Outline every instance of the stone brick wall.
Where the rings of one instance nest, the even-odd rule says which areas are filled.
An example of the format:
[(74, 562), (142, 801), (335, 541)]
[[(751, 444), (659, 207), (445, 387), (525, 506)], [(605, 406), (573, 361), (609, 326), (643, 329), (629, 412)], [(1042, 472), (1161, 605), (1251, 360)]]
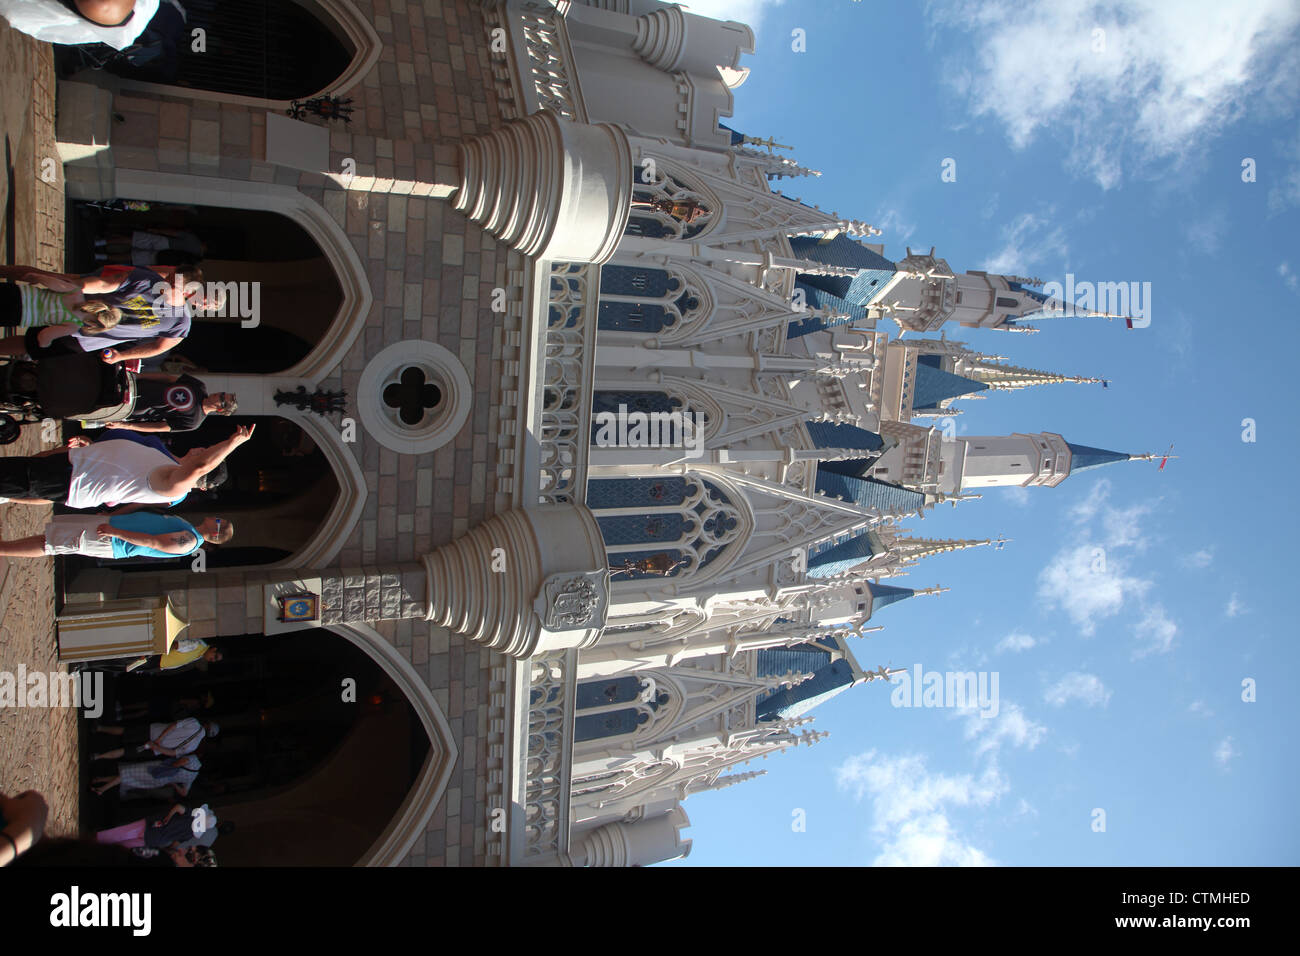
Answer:
[[(459, 357), (470, 377), (474, 400), (469, 421), (453, 441), (429, 455), (401, 455), (360, 434), (355, 449), (369, 489), (362, 514), (332, 568), (324, 569), (326, 617), (331, 620), (398, 609), (407, 618), (420, 614), (424, 597), (408, 562), (468, 531), (493, 514), (500, 389), (504, 371), (497, 331), (503, 317), (489, 310), (494, 287), (508, 288), (508, 271), (521, 269), (521, 259), (441, 201), (402, 191), (402, 182), (446, 181), (456, 161), (455, 145), (465, 137), (487, 132), (503, 123), (492, 86), (486, 27), (468, 0), (356, 2), (384, 43), (378, 63), (348, 94), (355, 100), (351, 126), (330, 126), (330, 162), (341, 172), (344, 158), (355, 159), (357, 177), (375, 177), (367, 191), (343, 190), (325, 176), (266, 164), (266, 109), (191, 97), (176, 90), (118, 91), (113, 109), (125, 119), (113, 127), (112, 161), (119, 168), (288, 185), (322, 206), (347, 234), (362, 262), (375, 302), (357, 344), (321, 384), (355, 393), (360, 373), (371, 357), (396, 340), (419, 338), (439, 343)], [(418, 618), (372, 624), (424, 678), (447, 718), (461, 756), (425, 837), (404, 861), (409, 865), (485, 863), (489, 752), (488, 687), (504, 660)], [(262, 583), (285, 575), (251, 569), (235, 573), (123, 575), (123, 594), (168, 592), (196, 638), (262, 633)], [(393, 578), (363, 576), (362, 568), (388, 567)]]

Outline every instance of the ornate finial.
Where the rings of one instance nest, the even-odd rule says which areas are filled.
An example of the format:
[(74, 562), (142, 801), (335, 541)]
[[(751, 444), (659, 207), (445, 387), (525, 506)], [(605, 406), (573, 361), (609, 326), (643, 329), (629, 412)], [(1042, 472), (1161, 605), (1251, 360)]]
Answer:
[(862, 221), (854, 220), (840, 220), (837, 224), (840, 230), (847, 235), (857, 235), (871, 237), (878, 236), (882, 234), (880, 230)]
[(291, 406), (305, 412), (312, 412), (320, 415), (341, 414), (346, 411), (347, 391), (324, 390), (318, 387), (314, 392), (308, 393), (305, 386), (299, 385), (295, 391), (276, 390), (274, 400), (278, 407)]
[(951, 588), (940, 586), (935, 586), (914, 590), (914, 596), (926, 596), (937, 595), (948, 592)]
[(287, 115), (294, 119), (300, 119), (309, 115), (327, 120), (342, 120), (345, 124), (350, 125), (350, 119), (352, 99), (329, 95), (324, 95), (302, 101), (294, 100), (286, 111)]

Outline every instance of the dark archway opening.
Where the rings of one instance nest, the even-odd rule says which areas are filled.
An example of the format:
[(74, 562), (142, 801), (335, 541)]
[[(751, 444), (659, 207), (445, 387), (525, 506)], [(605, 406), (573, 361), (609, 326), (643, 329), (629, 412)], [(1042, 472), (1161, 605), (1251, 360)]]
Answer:
[(351, 43), (335, 33), (308, 8), (292, 0), (184, 0), (184, 16), (165, 2), (133, 46), (122, 55), (99, 43), (89, 49), (59, 48), (60, 75), (69, 76), (88, 66), (96, 66), (123, 78), (210, 92), (276, 100), (293, 100), (311, 97), (328, 90), (346, 70), (356, 52)]
[[(328, 630), (316, 629), (278, 636), (250, 635), (211, 642), (223, 652), (223, 660), (170, 675), (106, 674), (107, 708), (104, 723), (114, 723), (117, 708), (148, 721), (168, 722), (180, 715), (218, 722), (221, 733), (199, 749), (202, 769), (184, 805), (208, 804), (220, 820), (235, 822), (235, 831), (218, 837), (213, 847), (221, 865), (353, 865), (388, 826), (419, 777), (431, 750), (430, 738), (401, 690), (363, 650)], [(112, 796), (83, 798), (83, 828), (92, 831), (117, 826), (171, 805), (168, 799), (120, 800)], [(83, 766), (106, 740), (96, 734), (83, 750)]]

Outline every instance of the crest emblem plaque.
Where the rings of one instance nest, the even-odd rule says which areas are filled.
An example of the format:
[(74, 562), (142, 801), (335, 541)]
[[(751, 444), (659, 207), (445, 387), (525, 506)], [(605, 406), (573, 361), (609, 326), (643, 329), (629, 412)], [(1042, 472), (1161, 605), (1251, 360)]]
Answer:
[(559, 631), (603, 627), (607, 616), (608, 597), (605, 570), (582, 573), (564, 573), (553, 575), (544, 582), (536, 604), (538, 614), (546, 630)]

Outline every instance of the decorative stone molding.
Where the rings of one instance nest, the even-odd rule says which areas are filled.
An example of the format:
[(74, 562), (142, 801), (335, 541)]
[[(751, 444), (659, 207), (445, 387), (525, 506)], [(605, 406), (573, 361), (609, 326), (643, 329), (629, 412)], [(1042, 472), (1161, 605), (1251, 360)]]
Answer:
[(647, 63), (666, 72), (675, 72), (685, 52), (687, 26), (685, 12), (678, 6), (667, 6), (636, 18), (637, 33), (633, 48)]
[(575, 714), (574, 695), (577, 667), (576, 649), (533, 658), (529, 663), (530, 672), (527, 706), (527, 746), (522, 750), (524, 789), (524, 840), (521, 859), (512, 862), (535, 865), (561, 862), (569, 844), (569, 808), (572, 785), (572, 739)]
[[(423, 340), (406, 340), (388, 346), (375, 355), (365, 367), (358, 382), (356, 400), (359, 414), (368, 434), (386, 447), (404, 454), (420, 454), (436, 450), (452, 440), (468, 420), (473, 400), (473, 392), (468, 374), (459, 359), (443, 346)], [(426, 380), (437, 387), (441, 394), (440, 402), (416, 425), (406, 425), (384, 399), (384, 390), (399, 379), (405, 370), (413, 367), (424, 371)]]
[(499, 514), (424, 558), (428, 584), (427, 619), (508, 656), (522, 658), (549, 651), (592, 646), (598, 639), (608, 611), (608, 583), (603, 540), (593, 515), (582, 505), (555, 505), (513, 510)]
[(460, 146), (460, 180), (455, 186), (454, 207), (505, 243), (530, 257), (600, 263), (611, 258), (627, 224), (632, 193), (632, 152), (625, 133), (611, 124), (586, 125), (562, 119), (555, 113), (541, 111)]
[(698, 76), (713, 76), (720, 67), (730, 71), (732, 82), (738, 86), (743, 77), (738, 77), (741, 54), (754, 52), (754, 37), (750, 28), (738, 22), (714, 20), (689, 13), (676, 5), (666, 5), (638, 16), (636, 20), (636, 37), (632, 49), (652, 66), (669, 73), (681, 72)]
[(665, 813), (654, 817), (635, 819), (630, 822), (614, 822), (597, 828), (582, 835), (580, 843), (571, 851), (574, 865), (592, 867), (614, 867), (643, 866), (688, 856), (691, 848), (691, 840), (681, 840), (680, 830), (690, 825), (686, 813), (679, 805)]
[(494, 75), (503, 115), (510, 120), (546, 109), (572, 121), (586, 122), (588, 117), (562, 12), (546, 0), (524, 0), (508, 5), (500, 0), (481, 1), (489, 35), (497, 35), (496, 30), (504, 30), (511, 40), (506, 54), (494, 56)]
[(550, 266), (545, 316), (545, 334), (539, 340), (538, 364), (541, 372), (535, 433), (539, 444), (536, 489), (530, 488), (542, 501), (555, 503), (584, 502), (595, 360), (595, 344), (600, 276), (599, 267), (559, 261)]
[(554, 631), (603, 626), (608, 614), (608, 596), (603, 587), (606, 572), (602, 570), (578, 575), (561, 574), (553, 575), (544, 582), (535, 607), (545, 629)]

